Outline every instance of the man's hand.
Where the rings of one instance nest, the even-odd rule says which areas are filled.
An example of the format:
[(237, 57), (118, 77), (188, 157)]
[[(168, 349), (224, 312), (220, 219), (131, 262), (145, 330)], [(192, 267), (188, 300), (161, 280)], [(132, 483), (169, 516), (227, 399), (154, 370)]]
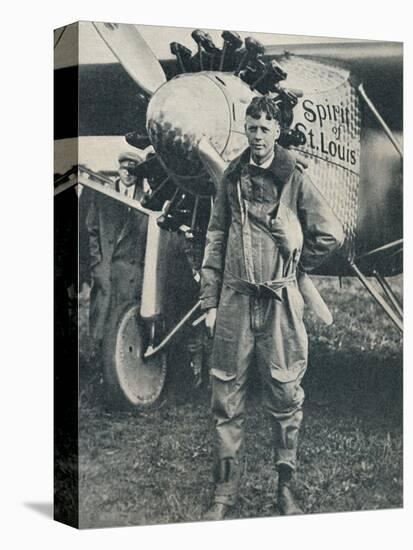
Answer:
[(206, 312), (205, 325), (207, 330), (207, 334), (209, 338), (213, 338), (215, 329), (216, 317), (217, 312), (217, 308), (211, 308)]

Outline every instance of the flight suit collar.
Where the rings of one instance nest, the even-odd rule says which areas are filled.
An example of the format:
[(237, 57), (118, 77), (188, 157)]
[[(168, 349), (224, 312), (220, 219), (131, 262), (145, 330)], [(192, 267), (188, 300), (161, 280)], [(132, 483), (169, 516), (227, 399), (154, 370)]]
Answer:
[[(296, 160), (293, 154), (277, 144), (276, 143), (274, 151), (274, 158), (267, 170), (273, 173), (277, 182), (284, 184), (289, 180), (296, 165)], [(244, 167), (249, 164), (250, 156), (250, 148), (247, 148), (242, 154), (229, 165), (226, 173), (226, 177), (233, 181), (237, 181), (239, 178)]]

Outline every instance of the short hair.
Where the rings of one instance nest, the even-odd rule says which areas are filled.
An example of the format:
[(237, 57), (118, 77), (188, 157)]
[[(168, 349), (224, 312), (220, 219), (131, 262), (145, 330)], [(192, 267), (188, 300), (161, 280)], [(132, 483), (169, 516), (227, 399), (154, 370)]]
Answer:
[(281, 124), (282, 120), (282, 114), (279, 108), (275, 103), (274, 100), (267, 96), (261, 96), (253, 98), (247, 108), (246, 112), (246, 116), (250, 116), (255, 119), (259, 119), (263, 113), (266, 115), (267, 120), (274, 120)]

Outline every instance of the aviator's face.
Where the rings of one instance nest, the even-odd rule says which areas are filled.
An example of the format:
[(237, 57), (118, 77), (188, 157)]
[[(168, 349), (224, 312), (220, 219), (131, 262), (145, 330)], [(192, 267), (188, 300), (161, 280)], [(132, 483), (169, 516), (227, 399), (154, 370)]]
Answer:
[(245, 130), (254, 162), (260, 164), (270, 157), (274, 149), (275, 142), (278, 138), (280, 134), (280, 126), (278, 122), (272, 119), (268, 121), (266, 114), (262, 113), (260, 118), (256, 119), (250, 116), (246, 116)]

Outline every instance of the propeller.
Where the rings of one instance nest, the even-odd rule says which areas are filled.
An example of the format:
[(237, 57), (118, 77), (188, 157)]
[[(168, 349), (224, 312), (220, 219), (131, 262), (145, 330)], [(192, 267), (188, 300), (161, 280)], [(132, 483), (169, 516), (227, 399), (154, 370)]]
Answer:
[(98, 33), (109, 48), (133, 80), (146, 92), (151, 95), (167, 80), (161, 65), (148, 45), (139, 32), (136, 26), (131, 24), (100, 23), (92, 22)]

